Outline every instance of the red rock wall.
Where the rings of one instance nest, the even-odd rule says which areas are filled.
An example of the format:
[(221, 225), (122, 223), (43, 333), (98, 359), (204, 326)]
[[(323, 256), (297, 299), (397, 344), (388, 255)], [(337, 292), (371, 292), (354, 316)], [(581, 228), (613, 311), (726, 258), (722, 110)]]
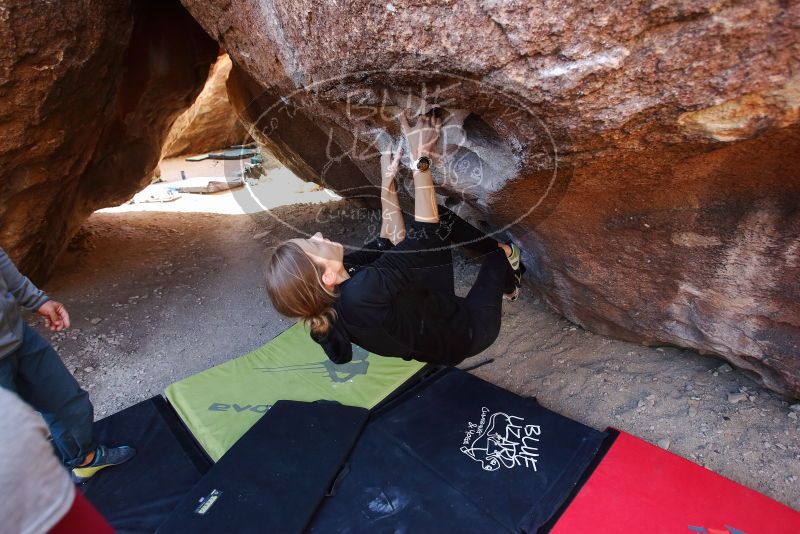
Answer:
[[(235, 65), (228, 85), (232, 103), (265, 143), (300, 176), (329, 185), (353, 197), (378, 182), (378, 163), (368, 147), (401, 138), (392, 115), (407, 106), (443, 107), (454, 120), (441, 148), (445, 153), (436, 176), (441, 191), (494, 228), (506, 227), (524, 245), (532, 279), (549, 302), (567, 317), (595, 331), (647, 343), (669, 343), (717, 354), (757, 374), (772, 389), (800, 396), (800, 242), (798, 120), (800, 108), (800, 1), (566, 2), (562, 1), (452, 2), (367, 1), (339, 2), (233, 0), (223, 5), (205, 0), (182, 0), (191, 13), (228, 51)], [(439, 96), (430, 90), (450, 84)]]
[(219, 49), (178, 2), (119, 1), (51, 2), (44, 8), (41, 2), (17, 0), (5, 4), (0, 22), (0, 77), (0, 115), (4, 129), (0, 141), (0, 167), (3, 171), (0, 193), (0, 242), (26, 274), (41, 281), (51, 268), (56, 257), (86, 217), (96, 209), (125, 201), (148, 183), (158, 161), (166, 133), (177, 116), (190, 105), (202, 87)]

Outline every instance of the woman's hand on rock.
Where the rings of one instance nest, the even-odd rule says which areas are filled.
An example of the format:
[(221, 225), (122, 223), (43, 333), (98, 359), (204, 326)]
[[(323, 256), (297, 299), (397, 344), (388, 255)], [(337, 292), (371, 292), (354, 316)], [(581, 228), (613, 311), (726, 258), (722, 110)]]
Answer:
[(435, 146), (439, 139), (442, 122), (440, 118), (427, 115), (421, 115), (414, 126), (411, 126), (408, 121), (408, 109), (400, 117), (401, 128), (406, 138), (409, 149), (409, 156), (412, 163), (422, 156), (432, 157), (436, 156)]

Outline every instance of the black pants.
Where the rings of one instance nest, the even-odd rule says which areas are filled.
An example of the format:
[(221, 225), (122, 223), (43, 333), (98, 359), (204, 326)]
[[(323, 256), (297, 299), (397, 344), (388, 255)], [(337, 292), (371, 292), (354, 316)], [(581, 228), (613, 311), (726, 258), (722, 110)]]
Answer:
[[(440, 229), (437, 235), (443, 245), (450, 245), (440, 251), (441, 260), (437, 265), (421, 270), (415, 276), (415, 283), (432, 291), (447, 291), (454, 295), (454, 277), (452, 251), (452, 246), (459, 245), (482, 258), (483, 262), (476, 280), (463, 302), (470, 311), (472, 336), (469, 350), (464, 354), (464, 358), (478, 354), (490, 346), (498, 336), (501, 324), (502, 297), (504, 293), (509, 293), (514, 290), (513, 272), (504, 252), (498, 245), (498, 241), (488, 236), (459, 217), (447, 208), (439, 206)], [(454, 365), (461, 361), (448, 363)]]

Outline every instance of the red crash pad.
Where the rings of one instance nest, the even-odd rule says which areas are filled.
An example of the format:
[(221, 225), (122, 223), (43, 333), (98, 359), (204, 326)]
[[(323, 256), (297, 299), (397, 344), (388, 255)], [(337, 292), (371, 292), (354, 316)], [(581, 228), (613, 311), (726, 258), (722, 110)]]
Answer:
[(694, 463), (628, 434), (621, 432), (580, 491), (553, 527), (552, 534), (596, 533), (694, 533), (717, 534), (800, 533), (800, 513), (753, 490), (732, 481)]

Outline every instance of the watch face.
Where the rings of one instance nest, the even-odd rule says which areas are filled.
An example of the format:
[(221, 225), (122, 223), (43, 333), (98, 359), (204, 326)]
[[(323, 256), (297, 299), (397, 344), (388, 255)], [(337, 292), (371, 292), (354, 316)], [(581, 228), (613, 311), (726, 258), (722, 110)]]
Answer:
[(419, 158), (417, 162), (417, 169), (420, 170), (425, 171), (429, 169), (430, 165), (430, 159), (427, 157), (422, 156), (424, 157)]

